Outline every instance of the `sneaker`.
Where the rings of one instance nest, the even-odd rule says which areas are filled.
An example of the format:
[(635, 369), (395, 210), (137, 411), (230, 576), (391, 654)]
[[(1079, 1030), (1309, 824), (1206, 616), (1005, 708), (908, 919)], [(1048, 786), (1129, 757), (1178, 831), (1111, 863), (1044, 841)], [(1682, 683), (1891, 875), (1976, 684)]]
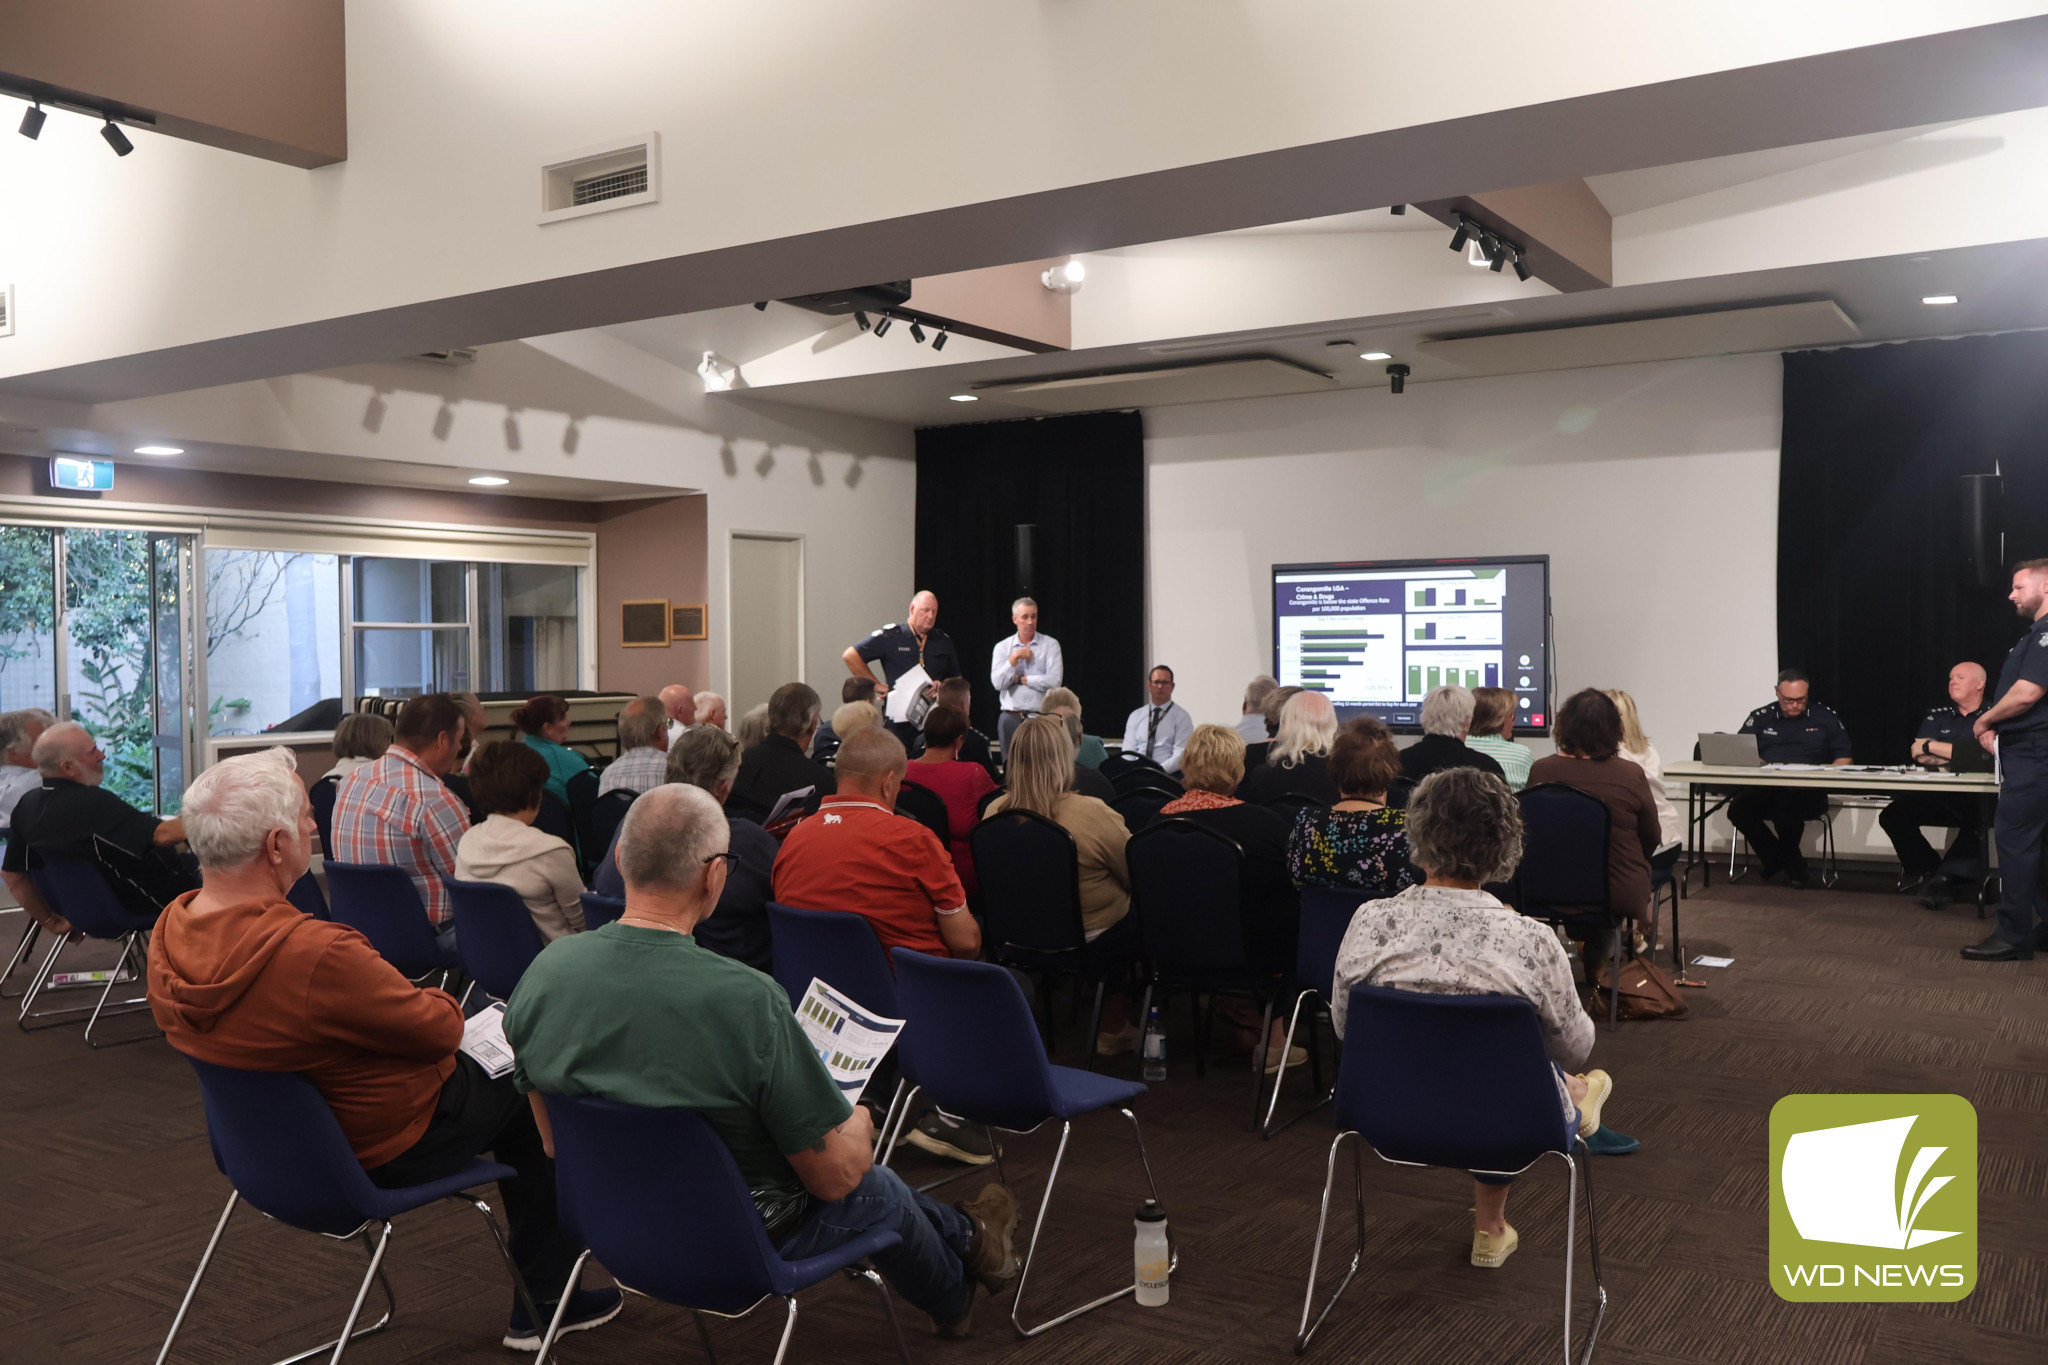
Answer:
[(1609, 1156), (1627, 1155), (1639, 1149), (1641, 1142), (1631, 1136), (1620, 1133), (1607, 1126), (1603, 1126), (1589, 1135), (1581, 1137), (1589, 1152), (1594, 1155)]
[[(1263, 1044), (1251, 1049), (1252, 1068), (1270, 1076), (1284, 1069), (1282, 1062), (1277, 1054), (1269, 1061), (1267, 1057), (1268, 1048)], [(1299, 1067), (1306, 1064), (1308, 1055), (1305, 1047), (1297, 1045), (1288, 1049), (1284, 1063), (1284, 1067)]]
[(1102, 1056), (1117, 1056), (1135, 1051), (1142, 1039), (1142, 1031), (1136, 1024), (1128, 1024), (1120, 1032), (1103, 1032), (1098, 1034), (1096, 1041), (1096, 1054)]
[(1484, 1268), (1498, 1268), (1514, 1253), (1519, 1243), (1518, 1234), (1511, 1224), (1504, 1224), (1504, 1233), (1499, 1238), (1478, 1229), (1474, 1229), (1470, 1263), (1474, 1266)]
[(971, 1125), (946, 1115), (934, 1107), (904, 1135), (903, 1141), (926, 1152), (974, 1166), (989, 1165), (994, 1159), (990, 1144), (978, 1125)]
[[(616, 1286), (599, 1289), (577, 1289), (571, 1296), (569, 1306), (557, 1334), (558, 1341), (560, 1336), (601, 1326), (616, 1317), (623, 1308), (623, 1293)], [(538, 1328), (530, 1321), (523, 1304), (515, 1304), (502, 1345), (514, 1351), (538, 1352), (555, 1304), (537, 1305), (544, 1319)]]
[(1582, 1078), (1587, 1084), (1587, 1096), (1579, 1103), (1580, 1117), (1579, 1133), (1583, 1137), (1589, 1137), (1600, 1129), (1601, 1123), (1601, 1114), (1604, 1104), (1611, 1094), (1613, 1082), (1610, 1075), (1603, 1070), (1596, 1069), (1584, 1074)]
[(1019, 1262), (1014, 1249), (1014, 1237), (1018, 1219), (1018, 1205), (1013, 1193), (1002, 1184), (990, 1183), (971, 1201), (956, 1203), (954, 1207), (974, 1226), (974, 1239), (966, 1260), (969, 1272), (990, 1295), (998, 1293), (1015, 1278), (1019, 1270)]

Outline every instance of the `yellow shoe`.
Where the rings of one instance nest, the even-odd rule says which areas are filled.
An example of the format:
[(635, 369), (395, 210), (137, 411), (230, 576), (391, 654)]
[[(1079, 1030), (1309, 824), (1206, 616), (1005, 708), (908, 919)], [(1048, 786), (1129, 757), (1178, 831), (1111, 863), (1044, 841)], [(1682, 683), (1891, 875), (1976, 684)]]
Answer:
[(1504, 1233), (1497, 1238), (1479, 1229), (1474, 1230), (1470, 1261), (1473, 1266), (1485, 1268), (1499, 1268), (1518, 1247), (1519, 1239), (1518, 1234), (1511, 1224), (1504, 1224)]
[(1603, 1070), (1594, 1069), (1580, 1077), (1587, 1083), (1587, 1094), (1579, 1104), (1580, 1116), (1579, 1135), (1589, 1136), (1601, 1127), (1601, 1115), (1604, 1104), (1611, 1094), (1613, 1084), (1611, 1076)]

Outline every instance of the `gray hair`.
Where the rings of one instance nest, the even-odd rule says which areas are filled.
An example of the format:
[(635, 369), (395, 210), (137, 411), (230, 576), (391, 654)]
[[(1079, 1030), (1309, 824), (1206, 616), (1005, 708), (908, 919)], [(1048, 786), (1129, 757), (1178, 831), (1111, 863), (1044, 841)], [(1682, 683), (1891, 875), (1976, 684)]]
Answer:
[(1421, 728), (1425, 734), (1446, 736), (1461, 740), (1469, 730), (1477, 703), (1471, 691), (1459, 685), (1442, 685), (1431, 690), (1426, 694), (1421, 710)]
[(1034, 599), (1028, 595), (1016, 598), (1012, 605), (1012, 615), (1014, 616), (1017, 611), (1026, 606), (1036, 609), (1038, 605)]
[(1245, 691), (1242, 706), (1242, 714), (1263, 714), (1265, 699), (1278, 689), (1279, 685), (1276, 679), (1269, 675), (1259, 673), (1248, 683)]
[(1048, 707), (1043, 708), (1043, 714), (1060, 717), (1064, 720), (1070, 739), (1078, 750), (1084, 736), (1083, 722), (1078, 711), (1064, 707)]
[(694, 697), (695, 705), (700, 716), (706, 711), (714, 708), (722, 708), (726, 706), (725, 700), (719, 693), (708, 691), (698, 691)]
[(390, 719), (375, 713), (357, 712), (343, 716), (333, 732), (332, 749), (335, 759), (359, 758), (368, 759), (381, 758), (393, 742), (394, 728)]
[(724, 812), (710, 794), (695, 785), (667, 784), (653, 788), (632, 802), (623, 821), (616, 852), (617, 865), (630, 893), (634, 889), (688, 892), (700, 883), (708, 859), (727, 850), (731, 833)]
[(670, 748), (665, 771), (666, 782), (692, 785), (715, 795), (719, 786), (734, 779), (741, 763), (741, 745), (733, 736), (718, 727), (700, 725), (689, 728)]
[(659, 737), (666, 731), (669, 722), (666, 709), (657, 697), (639, 696), (622, 709), (617, 719), (620, 753), (655, 746)]
[(762, 702), (751, 708), (740, 718), (737, 728), (737, 737), (743, 750), (751, 748), (765, 740), (769, 732), (769, 703)]
[(1334, 707), (1329, 698), (1320, 692), (1303, 690), (1288, 698), (1281, 709), (1278, 730), (1267, 756), (1267, 762), (1283, 768), (1294, 768), (1309, 756), (1326, 756), (1333, 746), (1338, 728)]
[(1462, 767), (1441, 770), (1427, 777), (1410, 795), (1404, 819), (1413, 862), (1433, 875), (1484, 883), (1506, 879), (1520, 863), (1523, 851), (1523, 827), (1519, 805), (1502, 780), (1476, 768)]
[(38, 772), (45, 777), (61, 777), (63, 764), (79, 757), (83, 751), (76, 748), (79, 737), (83, 737), (85, 750), (89, 750), (95, 742), (91, 732), (83, 725), (74, 721), (61, 721), (46, 728), (33, 745), (32, 757)]
[(1077, 694), (1065, 685), (1048, 690), (1040, 707), (1043, 711), (1062, 710), (1069, 711), (1078, 720), (1083, 714), (1083, 707)]
[(29, 749), (33, 743), (28, 736), (31, 725), (39, 725), (46, 728), (57, 722), (54, 714), (42, 708), (27, 708), (0, 714), (0, 754), (12, 754)]
[(831, 718), (831, 726), (834, 733), (842, 742), (861, 729), (869, 728), (882, 724), (882, 713), (873, 703), (865, 701), (854, 701), (844, 703), (836, 708)]
[(306, 796), (292, 751), (280, 746), (223, 760), (201, 773), (185, 791), (181, 812), (188, 842), (202, 869), (239, 868), (259, 855), (271, 831), (283, 829), (297, 840)]

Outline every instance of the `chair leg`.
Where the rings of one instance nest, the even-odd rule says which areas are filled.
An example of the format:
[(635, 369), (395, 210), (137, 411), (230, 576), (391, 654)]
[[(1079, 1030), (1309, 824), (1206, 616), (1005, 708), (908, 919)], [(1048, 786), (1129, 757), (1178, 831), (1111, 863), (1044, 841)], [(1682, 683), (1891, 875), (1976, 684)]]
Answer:
[(1576, 1254), (1576, 1220), (1578, 1189), (1583, 1165), (1590, 1257), (1597, 1293), (1594, 1318), (1578, 1365), (1590, 1365), (1604, 1317), (1607, 1298), (1601, 1271), (1590, 1172), (1591, 1156), (1582, 1139), (1574, 1139), (1574, 1153), (1561, 1153), (1569, 1172), (1563, 1332), (1564, 1358), (1567, 1365), (1572, 1365), (1572, 1346), (1573, 1270)]
[(893, 1299), (880, 1275), (871, 1266), (863, 1265), (855, 1272), (857, 1276), (872, 1284), (880, 1297), (898, 1347), (902, 1365), (912, 1365), (907, 1346), (893, 1303)]
[(1216, 998), (1211, 994), (1205, 1010), (1201, 993), (1197, 990), (1190, 993), (1195, 1029), (1195, 1053), (1196, 1075), (1198, 1079), (1204, 1078), (1206, 1074), (1205, 1062)]
[(1622, 952), (1623, 936), (1633, 934), (1632, 921), (1618, 919), (1613, 928), (1613, 940), (1611, 956), (1609, 1033), (1618, 1032), (1619, 1017), (1620, 975), (1623, 957)]
[(717, 1365), (717, 1359), (704, 1314), (698, 1310), (692, 1310), (692, 1317), (710, 1365)]
[[(1326, 1092), (1321, 1083), (1319, 1038), (1312, 1012), (1305, 1040), (1310, 1056), (1313, 1094), (1318, 1097), (1308, 1107), (1276, 1127), (1273, 1123), (1280, 1091), (1277, 1080), (1270, 1097), (1260, 1131), (1262, 1138), (1269, 1140), (1286, 1127), (1334, 1100), (1334, 1088)], [(1292, 1011), (1283, 1047), (1291, 1051), (1304, 1005), (1313, 1010), (1314, 992), (1304, 990), (1299, 993)]]
[(903, 1096), (900, 1107), (896, 1109), (894, 1126), (888, 1135), (886, 1144), (876, 1164), (887, 1165), (891, 1159), (914, 1100), (921, 1087), (912, 1084)]
[(16, 949), (8, 961), (5, 971), (0, 973), (0, 998), (13, 998), (5, 992), (4, 983), (11, 979), (17, 969), (26, 961), (40, 934), (41, 925), (24, 913), (25, 925)]
[[(1273, 1020), (1272, 998), (1268, 997), (1264, 1004), (1258, 1042), (1253, 1053), (1255, 1061), (1251, 1119), (1254, 1132), (1261, 1128), (1261, 1101), (1264, 1091), (1266, 1068), (1271, 1065), (1270, 1033)], [(1272, 1088), (1276, 1098), (1284, 1079), (1289, 1049), (1283, 1047), (1279, 1059), (1279, 1068), (1272, 1072)]]
[[(1300, 1324), (1294, 1342), (1296, 1356), (1304, 1355), (1312, 1339), (1355, 1276), (1362, 1262), (1364, 1246), (1364, 1207), (1362, 1183), (1362, 1140), (1357, 1133), (1347, 1130), (1337, 1134), (1329, 1149), (1326, 1165), (1326, 1174)], [(1310, 1317), (1335, 1177), (1335, 1165), (1339, 1149), (1348, 1137), (1354, 1141), (1354, 1190), (1356, 1245), (1349, 1268), (1311, 1324)]]
[(899, 1075), (892, 1097), (881, 1124), (875, 1134), (874, 1146), (877, 1152), (887, 1138), (894, 1123), (899, 1107), (902, 1103), (907, 1085), (907, 1080)]
[(784, 1297), (787, 1307), (786, 1323), (773, 1360), (773, 1365), (783, 1365), (798, 1317), (798, 1302), (794, 1295)]
[(1100, 1033), (1106, 986), (1106, 978), (1097, 979), (1092, 1011), (1090, 1016), (1088, 1029), (1084, 1039), (1086, 1054), (1085, 1070), (1092, 1071), (1096, 1060), (1096, 1040)]
[[(32, 1008), (37, 998), (50, 988), (48, 982), (63, 951), (70, 941), (69, 935), (53, 936), (52, 944), (22, 997), (17, 1017), (18, 1026), (24, 1031), (34, 1031), (74, 1020), (67, 1017), (90, 1013), (90, 1007), (84, 1006), (49, 1008), (38, 1010)], [(46, 1020), (51, 1022), (30, 1024), (29, 1020)]]
[(212, 1233), (158, 1355), (155, 1365), (165, 1365), (181, 1328), (239, 1199), (238, 1191), (232, 1190)]
[[(1030, 1271), (1041, 1242), (1041, 1236), (1064, 1154), (1072, 1129), (1071, 1121), (1064, 1121), (1055, 1155), (1033, 1224), (1031, 1241), (1017, 1280), (1011, 1315), (1013, 1326), (1021, 1338), (1030, 1338), (1134, 1292), (1136, 1283), (1130, 1283), (1032, 1327), (1025, 1327), (1022, 1317), (1022, 1305)], [(1118, 1111), (1132, 1124), (1141, 1163), (1151, 1197), (1156, 1201), (1158, 1193), (1136, 1116), (1127, 1107)], [(1177, 1253), (1169, 1256), (1169, 1277), (1177, 1266)]]
[(383, 1258), (388, 1247), (392, 1225), (386, 1220), (381, 1226), (381, 1232), (371, 1256), (369, 1268), (365, 1275), (340, 1334), (333, 1344), (333, 1352), (328, 1365), (339, 1365), (349, 1344), (356, 1336), (355, 1328), (373, 1281), (381, 1280), (380, 1272)]
[[(565, 1292), (559, 1300), (545, 1332), (535, 1359), (535, 1365), (545, 1365), (549, 1353), (558, 1337), (561, 1323), (566, 1313), (572, 1296)], [(587, 1248), (577, 1257), (566, 1282), (572, 1284), (579, 1282), (585, 1265), (593, 1254)], [(707, 1334), (704, 1339), (709, 1354), (710, 1342)], [(698, 1323), (701, 1334), (704, 1330), (701, 1318)]]
[[(92, 1030), (101, 1017), (114, 986), (120, 982), (122, 973), (135, 960), (138, 934), (131, 933), (122, 940), (121, 953), (86, 1026), (84, 1037), (89, 1047), (96, 1050), (103, 1045), (92, 1040)], [(120, 1002), (121, 1006), (107, 1017), (142, 1012), (148, 1008), (147, 994)], [(105, 1046), (117, 1046), (164, 1036), (161, 1030), (153, 1028), (149, 1031)], [(146, 973), (146, 966), (137, 963), (138, 974)], [(142, 1005), (143, 1011), (133, 1008)]]
[[(512, 1280), (513, 1286), (528, 1314), (528, 1321), (538, 1325), (539, 1314), (530, 1290), (511, 1253), (505, 1232), (501, 1230), (488, 1204), (480, 1197), (462, 1191), (448, 1198), (469, 1204), (477, 1210), (489, 1229)], [(563, 1285), (561, 1297), (564, 1301), (571, 1295), (577, 1280), (573, 1277)]]

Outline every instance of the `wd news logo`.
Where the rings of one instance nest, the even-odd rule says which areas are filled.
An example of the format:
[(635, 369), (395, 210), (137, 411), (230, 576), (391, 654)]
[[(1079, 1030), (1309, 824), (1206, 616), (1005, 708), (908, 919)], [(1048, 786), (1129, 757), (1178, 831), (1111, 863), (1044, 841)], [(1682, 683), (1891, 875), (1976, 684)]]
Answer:
[(1972, 1105), (1955, 1095), (1786, 1095), (1771, 1113), (1770, 1279), (1779, 1297), (1796, 1302), (1927, 1302), (1960, 1300), (1973, 1290), (1977, 1276), (1977, 1123)]

